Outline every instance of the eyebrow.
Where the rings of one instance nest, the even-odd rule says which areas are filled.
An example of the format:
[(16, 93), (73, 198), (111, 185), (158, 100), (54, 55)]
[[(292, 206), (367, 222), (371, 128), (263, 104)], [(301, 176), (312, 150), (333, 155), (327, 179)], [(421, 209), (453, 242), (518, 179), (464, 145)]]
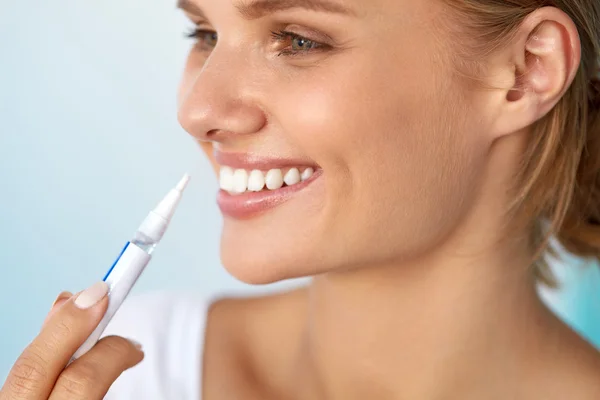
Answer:
[(247, 19), (257, 19), (271, 13), (297, 8), (302, 8), (307, 10), (341, 14), (348, 15), (354, 15), (353, 11), (339, 3), (329, 0), (253, 0), (247, 1), (241, 0), (236, 6), (240, 14)]
[[(268, 14), (296, 8), (302, 8), (307, 10), (341, 14), (346, 15), (355, 15), (354, 11), (332, 0), (250, 0), (248, 1), (242, 0), (234, 6), (245, 19), (253, 20), (261, 18)], [(205, 15), (201, 8), (194, 3), (193, 0), (178, 0), (177, 7), (196, 16), (206, 19)]]
[(177, 3), (177, 8), (178, 8), (189, 13), (201, 18), (205, 20), (207, 19), (206, 16), (200, 7), (196, 5), (193, 1), (194, 0), (178, 0)]

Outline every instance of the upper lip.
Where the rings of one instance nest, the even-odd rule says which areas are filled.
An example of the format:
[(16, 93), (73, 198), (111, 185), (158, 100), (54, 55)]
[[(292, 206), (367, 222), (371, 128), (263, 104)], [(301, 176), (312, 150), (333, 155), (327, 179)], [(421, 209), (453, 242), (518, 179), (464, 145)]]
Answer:
[(249, 153), (243, 153), (223, 152), (215, 149), (214, 154), (215, 161), (220, 165), (238, 169), (255, 170), (283, 169), (290, 167), (310, 167), (317, 170), (318, 166), (313, 162), (300, 159), (285, 158), (261, 156), (261, 155)]

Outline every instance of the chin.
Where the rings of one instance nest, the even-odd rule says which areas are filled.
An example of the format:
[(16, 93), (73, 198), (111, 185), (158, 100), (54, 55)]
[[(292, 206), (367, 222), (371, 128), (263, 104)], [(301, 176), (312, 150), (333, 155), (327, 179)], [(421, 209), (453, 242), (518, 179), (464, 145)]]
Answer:
[(284, 225), (277, 224), (274, 228), (268, 219), (260, 219), (245, 221), (225, 219), (221, 239), (220, 252), (222, 265), (235, 278), (245, 283), (256, 285), (268, 284), (284, 280), (309, 276), (322, 270), (320, 262), (313, 255), (322, 254), (323, 248), (314, 240), (321, 235), (300, 234), (312, 230), (298, 229), (298, 223), (289, 222)]
[(281, 269), (281, 267), (276, 265), (272, 260), (266, 259), (264, 260), (247, 258), (226, 250), (221, 250), (221, 256), (222, 264), (228, 273), (241, 282), (252, 285), (266, 285), (288, 279)]
[(221, 260), (222, 264), (229, 274), (238, 280), (245, 283), (253, 285), (264, 285), (295, 278), (306, 276), (308, 273), (300, 270), (297, 259), (293, 265), (280, 259), (278, 254), (267, 252), (255, 252), (237, 248), (224, 241), (221, 246)]
[(251, 284), (267, 284), (289, 279), (304, 277), (321, 272), (323, 263), (322, 256), (326, 249), (327, 235), (323, 230), (328, 224), (326, 223), (328, 212), (324, 205), (324, 186), (316, 182), (282, 203), (259, 213), (252, 213), (245, 215), (223, 213), (223, 225), (220, 248), (222, 266), (233, 276), (240, 281)]

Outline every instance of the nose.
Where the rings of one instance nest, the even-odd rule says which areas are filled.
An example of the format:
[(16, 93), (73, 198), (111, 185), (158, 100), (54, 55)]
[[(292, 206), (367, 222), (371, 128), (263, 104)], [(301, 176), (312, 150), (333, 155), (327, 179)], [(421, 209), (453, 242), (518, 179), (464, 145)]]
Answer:
[(218, 54), (216, 48), (210, 56), (202, 66), (189, 65), (184, 75), (180, 95), (178, 118), (180, 125), (191, 135), (201, 141), (218, 141), (222, 142), (240, 135), (250, 135), (259, 132), (266, 124), (267, 118), (263, 110), (259, 105), (255, 97), (250, 94), (250, 86), (252, 79), (247, 63), (240, 60), (236, 62), (236, 55)]

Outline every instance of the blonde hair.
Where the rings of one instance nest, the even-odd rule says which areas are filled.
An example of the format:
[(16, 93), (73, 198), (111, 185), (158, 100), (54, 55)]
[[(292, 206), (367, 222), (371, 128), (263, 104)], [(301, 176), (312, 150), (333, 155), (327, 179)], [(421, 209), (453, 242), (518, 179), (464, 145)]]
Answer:
[[(468, 53), (477, 57), (490, 53), (507, 41), (529, 14), (542, 7), (555, 7), (566, 13), (577, 26), (582, 46), (582, 61), (573, 83), (562, 99), (548, 115), (535, 124), (516, 182), (514, 201), (507, 212), (516, 217), (518, 226), (529, 228), (531, 245), (536, 252), (532, 263), (536, 277), (542, 282), (550, 286), (557, 286), (547, 262), (547, 255), (557, 256), (559, 253), (550, 240), (553, 236), (561, 246), (574, 255), (596, 261), (600, 260), (600, 82), (598, 57), (600, 53), (600, 0), (445, 0), (451, 7), (461, 24), (461, 28), (469, 31)], [(461, 61), (463, 66), (477, 62), (463, 57)]]

